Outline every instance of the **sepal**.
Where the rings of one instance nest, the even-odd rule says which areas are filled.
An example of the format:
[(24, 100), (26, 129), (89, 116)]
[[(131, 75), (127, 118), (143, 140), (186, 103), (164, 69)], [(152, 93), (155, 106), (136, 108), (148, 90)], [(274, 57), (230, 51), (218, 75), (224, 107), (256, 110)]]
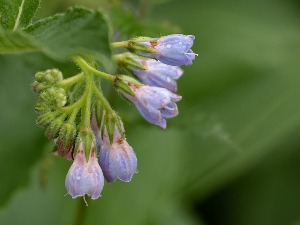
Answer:
[(50, 111), (51, 112), (47, 112), (43, 114), (42, 114), (38, 117), (36, 121), (37, 125), (42, 126), (40, 127), (45, 127), (49, 125), (56, 117), (55, 113)]
[(80, 145), (80, 143), (82, 144), (85, 155), (85, 157), (87, 161), (89, 160), (90, 152), (95, 148), (96, 144), (96, 142), (94, 134), (91, 128), (83, 127), (79, 132), (76, 140), (75, 151), (77, 151)]
[(60, 156), (64, 156), (68, 154), (68, 153), (73, 146), (74, 149), (74, 144), (76, 136), (76, 126), (74, 122), (68, 122), (63, 124), (60, 130), (58, 140), (58, 153)]
[(116, 129), (117, 127), (118, 131), (121, 135), (122, 136), (124, 136), (124, 132), (123, 123), (121, 119), (114, 110), (113, 112), (106, 113), (104, 117), (104, 126), (102, 126), (102, 130), (101, 133), (104, 134), (106, 130), (110, 144), (113, 142), (115, 134)]
[(117, 75), (114, 84), (116, 88), (119, 92), (128, 94), (132, 96), (136, 96), (135, 95), (134, 91), (130, 88), (130, 85), (134, 85), (139, 87), (143, 85), (135, 79), (129, 76), (123, 75)]
[(48, 127), (47, 128), (45, 134), (47, 138), (52, 139), (56, 138), (58, 136), (60, 129), (62, 126), (64, 122), (64, 117), (61, 116), (52, 121)]

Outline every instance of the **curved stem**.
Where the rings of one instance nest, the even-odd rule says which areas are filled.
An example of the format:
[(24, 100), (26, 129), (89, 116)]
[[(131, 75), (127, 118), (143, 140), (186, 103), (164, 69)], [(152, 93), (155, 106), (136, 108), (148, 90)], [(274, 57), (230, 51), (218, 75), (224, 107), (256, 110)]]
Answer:
[(75, 119), (78, 112), (80, 108), (75, 108), (68, 119), (68, 122), (72, 123), (72, 121), (73, 123)]
[(106, 79), (112, 82), (113, 82), (115, 78), (116, 77), (112, 75), (98, 70), (89, 65), (85, 60), (80, 57), (74, 57), (74, 60), (81, 69), (92, 73), (96, 75), (101, 77), (102, 78)]
[(109, 112), (113, 111), (113, 110), (110, 105), (106, 98), (103, 96), (102, 91), (101, 91), (97, 88), (95, 84), (93, 84), (93, 91), (94, 93), (98, 98), (104, 107), (107, 112)]
[(81, 98), (71, 105), (61, 108), (61, 111), (64, 113), (68, 114), (73, 113), (71, 112), (77, 108), (83, 107), (82, 106), (86, 97), (85, 95), (86, 95), (85, 91), (84, 93), (81, 97)]
[(63, 80), (59, 82), (58, 83), (59, 86), (64, 87), (68, 87), (82, 80), (84, 76), (84, 73), (83, 72), (79, 74)]

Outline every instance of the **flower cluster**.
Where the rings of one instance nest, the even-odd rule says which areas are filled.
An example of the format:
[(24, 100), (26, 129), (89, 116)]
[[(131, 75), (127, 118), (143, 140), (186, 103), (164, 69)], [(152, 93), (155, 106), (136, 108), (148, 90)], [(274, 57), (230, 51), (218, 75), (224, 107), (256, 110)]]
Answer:
[[(166, 119), (178, 116), (178, 109), (176, 103), (181, 100), (181, 96), (177, 95), (177, 80), (182, 76), (183, 70), (178, 66), (185, 65), (190, 65), (195, 58), (195, 54), (191, 49), (195, 37), (190, 35), (175, 34), (158, 38), (150, 38), (140, 37), (121, 42), (111, 43), (114, 48), (127, 48), (129, 52), (115, 55), (114, 59), (118, 66), (119, 71), (126, 71), (128, 75), (112, 75), (98, 70), (95, 61), (87, 61), (79, 56), (72, 58), (81, 70), (80, 74), (64, 79), (60, 71), (55, 69), (38, 72), (35, 76), (35, 81), (32, 86), (33, 90), (38, 94), (38, 100), (35, 109), (40, 114), (37, 120), (37, 124), (45, 128), (47, 137), (54, 140), (55, 146), (53, 150), (55, 154), (73, 162), (67, 174), (65, 184), (68, 194), (73, 198), (88, 196), (92, 199), (99, 198), (104, 185), (104, 179), (110, 184), (118, 179), (125, 182), (129, 182), (137, 171), (137, 156), (126, 140), (124, 126), (121, 118), (112, 108), (110, 104), (103, 94), (100, 80), (105, 79), (111, 82), (124, 97), (135, 105), (139, 112), (147, 121), (165, 129), (167, 125)], [(138, 80), (129, 75), (135, 76)]]

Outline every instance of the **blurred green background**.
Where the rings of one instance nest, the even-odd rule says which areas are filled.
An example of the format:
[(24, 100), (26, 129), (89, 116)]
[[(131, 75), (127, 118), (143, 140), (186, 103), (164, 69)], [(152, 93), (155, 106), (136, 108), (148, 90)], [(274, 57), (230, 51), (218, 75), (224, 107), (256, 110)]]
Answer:
[[(138, 1), (128, 1), (123, 3), (148, 24), (149, 28), (134, 23), (130, 18), (118, 14), (112, 19), (131, 35), (163, 35), (173, 31), (196, 35), (193, 51), (199, 54), (192, 66), (184, 68), (185, 73), (179, 82), (179, 93), (184, 99), (179, 103), (180, 117), (168, 121), (168, 130), (162, 130), (143, 121), (134, 108), (118, 100), (113, 105), (126, 122), (127, 140), (133, 147), (138, 157), (138, 172), (130, 183), (116, 182), (105, 186), (100, 199), (89, 202), (89, 206), (85, 207), (82, 200), (63, 196), (66, 192), (64, 185), (65, 176), (71, 163), (53, 156), (50, 151), (53, 144), (43, 136), (43, 130), (35, 125), (36, 115), (34, 111), (35, 96), (30, 87), (35, 72), (55, 67), (62, 69), (67, 74), (71, 74), (72, 68), (52, 61), (40, 54), (35, 54), (0, 56), (0, 103), (1, 107), (0, 130), (0, 225), (20, 224), (67, 225), (71, 224), (100, 225), (254, 225), (300, 225), (300, 19), (300, 3), (295, 0), (210, 0), (143, 1), (139, 8)], [(70, 5), (79, 4), (95, 8), (108, 7), (110, 2), (120, 3), (119, 1), (81, 0), (43, 0), (37, 18), (63, 11)], [(163, 25), (167, 29), (155, 29), (156, 24)]]

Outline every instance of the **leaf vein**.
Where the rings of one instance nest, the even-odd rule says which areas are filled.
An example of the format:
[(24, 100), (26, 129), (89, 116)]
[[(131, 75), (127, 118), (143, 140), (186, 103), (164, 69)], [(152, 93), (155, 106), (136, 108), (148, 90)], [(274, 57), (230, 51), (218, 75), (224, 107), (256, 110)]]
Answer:
[(15, 31), (19, 25), (20, 21), (20, 18), (22, 14), (25, 0), (22, 0), (21, 5), (20, 5), (18, 14), (14, 25), (13, 31)]

